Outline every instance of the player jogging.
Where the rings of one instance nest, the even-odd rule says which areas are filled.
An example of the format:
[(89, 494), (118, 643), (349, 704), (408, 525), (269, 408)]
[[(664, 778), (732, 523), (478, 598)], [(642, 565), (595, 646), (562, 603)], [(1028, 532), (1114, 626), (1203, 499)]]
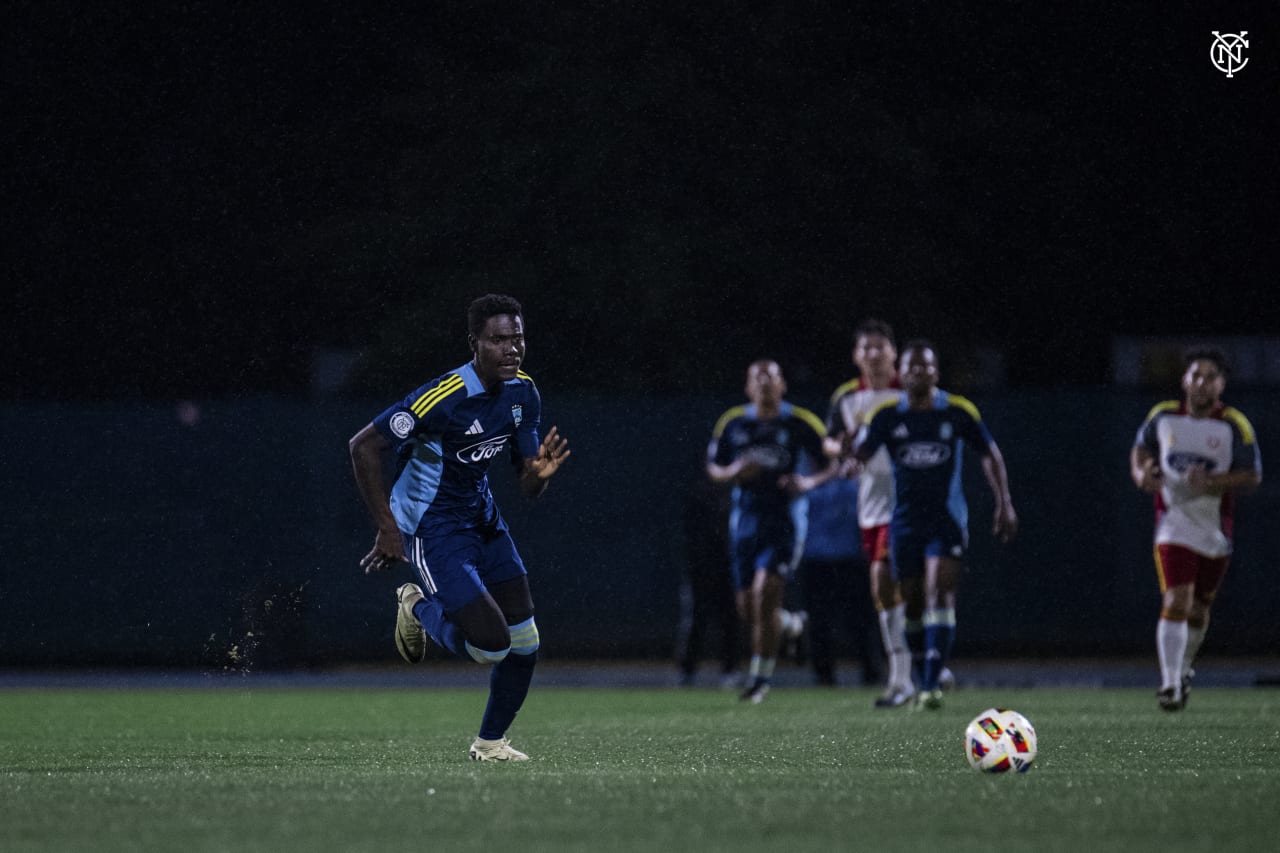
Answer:
[(1188, 352), (1181, 382), (1183, 400), (1158, 403), (1143, 421), (1130, 454), (1130, 476), (1141, 490), (1155, 495), (1155, 560), (1162, 600), (1156, 639), (1162, 682), (1156, 698), (1164, 711), (1177, 711), (1186, 706), (1193, 675), (1192, 664), (1207, 631), (1211, 606), (1226, 573), (1232, 549), (1234, 495), (1257, 489), (1262, 477), (1261, 459), (1252, 426), (1242, 413), (1221, 403), (1227, 372), (1225, 356), (1216, 349), (1199, 349)]
[[(751, 404), (732, 408), (721, 416), (714, 428), (707, 459), (707, 473), (713, 482), (734, 484), (730, 522), (731, 570), (734, 578), (739, 612), (750, 632), (752, 653), (747, 685), (741, 698), (758, 704), (769, 690), (783, 631), (797, 633), (796, 616), (781, 610), (786, 584), (801, 559), (807, 520), (805, 493), (831, 477), (835, 466), (827, 462), (821, 445), (826, 429), (813, 413), (783, 400), (787, 387), (778, 363), (761, 359), (749, 365), (745, 390)], [(804, 454), (823, 469), (811, 476), (799, 473)]]
[(895, 499), (890, 528), (892, 565), (905, 601), (906, 635), (920, 684), (915, 707), (933, 709), (942, 707), (941, 673), (949, 661), (955, 633), (955, 605), (958, 582), (967, 548), (967, 507), (961, 486), (961, 463), (966, 445), (981, 454), (984, 473), (996, 501), (992, 532), (1005, 542), (1016, 534), (1017, 518), (1011, 501), (1004, 459), (973, 404), (964, 398), (938, 389), (938, 369), (934, 348), (928, 341), (918, 340), (907, 344), (900, 360), (900, 376), (905, 393), (881, 405), (857, 434), (852, 455), (865, 465), (881, 447), (887, 447), (894, 475)]
[[(530, 497), (540, 494), (571, 452), (554, 426), (539, 442), (541, 399), (532, 379), (519, 368), (526, 352), (521, 305), (512, 297), (489, 294), (473, 301), (467, 312), (472, 361), (425, 384), (380, 414), (349, 441), (357, 486), (378, 527), (373, 548), (360, 562), (366, 573), (380, 571), (407, 559), (415, 568), (423, 586), (408, 582), (397, 589), (396, 647), (403, 658), (414, 664), (426, 658), (426, 634), (447, 651), (492, 666), (489, 700), (469, 755), (472, 760), (526, 761), (529, 756), (511, 747), (505, 735), (527, 695), (540, 642), (525, 568), (489, 490), (487, 473), (491, 460), (506, 450), (516, 467), (522, 492)], [(397, 474), (389, 499), (382, 468), (385, 453), (395, 450)]]
[[(911, 672), (911, 656), (905, 638), (905, 613), (899, 587), (889, 564), (889, 527), (893, 506), (893, 472), (887, 448), (881, 446), (864, 465), (844, 466), (841, 473), (858, 478), (857, 511), (863, 550), (868, 561), (871, 597), (876, 610), (888, 666), (885, 691), (873, 704), (878, 708), (898, 707), (909, 701), (915, 693)], [(892, 328), (882, 320), (868, 319), (855, 329), (852, 358), (860, 376), (839, 386), (833, 394), (827, 422), (828, 436), (823, 444), (828, 454), (836, 457), (881, 404), (898, 399), (901, 393), (896, 366), (897, 356)]]

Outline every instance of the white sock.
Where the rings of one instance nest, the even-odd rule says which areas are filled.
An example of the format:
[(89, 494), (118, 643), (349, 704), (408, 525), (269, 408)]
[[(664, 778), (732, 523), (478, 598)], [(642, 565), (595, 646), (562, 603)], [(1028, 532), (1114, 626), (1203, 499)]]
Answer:
[(900, 602), (891, 608), (880, 613), (882, 637), (889, 660), (888, 687), (905, 690), (911, 688), (911, 654), (906, 642), (905, 629), (905, 604)]
[(1173, 621), (1162, 618), (1158, 621), (1156, 638), (1162, 678), (1161, 690), (1173, 688), (1179, 691), (1184, 660), (1188, 642), (1188, 630), (1186, 621)]
[(770, 657), (762, 657), (759, 670), (758, 676), (765, 680), (770, 680), (775, 670), (776, 662), (776, 658)]
[(750, 660), (749, 669), (749, 676), (752, 681), (761, 674), (762, 656), (758, 655), (753, 655)]
[(1195, 626), (1188, 624), (1187, 633), (1187, 641), (1183, 659), (1183, 664), (1181, 673), (1182, 677), (1187, 677), (1191, 671), (1193, 662), (1207, 632), (1207, 625)]

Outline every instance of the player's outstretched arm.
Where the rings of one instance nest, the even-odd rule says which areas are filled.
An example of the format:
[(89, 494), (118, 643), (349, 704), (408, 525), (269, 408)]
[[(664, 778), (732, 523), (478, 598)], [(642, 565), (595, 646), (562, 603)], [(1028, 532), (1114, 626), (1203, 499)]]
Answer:
[(549, 478), (555, 474), (570, 454), (566, 439), (558, 433), (558, 429), (552, 426), (539, 446), (537, 456), (524, 460), (520, 481), (521, 490), (526, 496), (533, 497), (541, 494), (547, 487)]
[(359, 562), (365, 574), (386, 569), (405, 558), (401, 536), (389, 504), (382, 466), (382, 456), (390, 447), (390, 443), (369, 423), (348, 441), (358, 490), (374, 521), (377, 531), (373, 548)]
[(1009, 542), (1017, 535), (1018, 519), (1012, 503), (1008, 482), (1007, 469), (1002, 455), (997, 445), (993, 442), (988, 447), (987, 453), (982, 456), (982, 464), (985, 476), (993, 494), (995, 505), (992, 532), (1001, 542)]

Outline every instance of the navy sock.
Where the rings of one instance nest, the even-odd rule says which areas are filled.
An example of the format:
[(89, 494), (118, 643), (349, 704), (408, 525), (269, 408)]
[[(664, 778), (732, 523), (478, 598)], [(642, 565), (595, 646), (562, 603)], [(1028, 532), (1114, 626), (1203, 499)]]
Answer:
[(490, 679), (490, 694), (478, 736), (489, 741), (502, 738), (514, 720), (529, 690), (537, 656), (536, 651), (529, 654), (510, 653), (501, 661), (493, 666)]
[(924, 677), (921, 689), (933, 690), (938, 688), (941, 671), (949, 661), (954, 640), (955, 628), (954, 609), (940, 609), (925, 613), (925, 648)]
[(447, 619), (439, 603), (425, 597), (414, 605), (413, 613), (429, 636), (440, 646), (460, 656), (468, 657), (465, 647), (465, 639), (456, 625)]

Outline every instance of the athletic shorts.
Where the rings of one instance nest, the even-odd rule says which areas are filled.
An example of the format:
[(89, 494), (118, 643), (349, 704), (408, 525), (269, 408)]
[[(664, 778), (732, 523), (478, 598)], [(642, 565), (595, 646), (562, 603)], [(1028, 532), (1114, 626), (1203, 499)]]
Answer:
[(889, 524), (885, 524), (861, 529), (861, 540), (865, 556), (869, 562), (885, 561), (890, 557), (889, 534)]
[(1160, 544), (1155, 547), (1155, 561), (1161, 594), (1171, 587), (1194, 583), (1194, 594), (1197, 599), (1212, 600), (1224, 579), (1229, 563), (1229, 556), (1213, 557), (1204, 556), (1184, 546), (1173, 544)]
[(505, 525), (494, 527), (469, 527), (424, 537), (401, 533), (406, 554), (418, 573), (424, 594), (440, 602), (445, 613), (454, 612), (479, 597), (488, 587), (528, 574)]
[(923, 578), (926, 559), (934, 557), (945, 557), (964, 563), (967, 551), (967, 534), (949, 517), (927, 530), (890, 531), (890, 548), (893, 577), (898, 580)]
[(759, 569), (788, 579), (795, 569), (797, 536), (794, 525), (789, 520), (765, 522), (747, 513), (736, 514), (730, 529), (730, 559), (735, 589), (742, 590), (751, 588), (755, 574)]

